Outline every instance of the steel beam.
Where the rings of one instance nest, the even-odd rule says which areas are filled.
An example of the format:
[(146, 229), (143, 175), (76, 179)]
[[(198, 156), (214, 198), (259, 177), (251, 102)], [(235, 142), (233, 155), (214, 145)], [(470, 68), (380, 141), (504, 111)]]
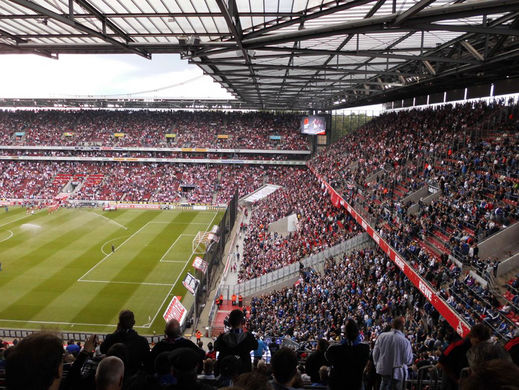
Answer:
[[(375, 16), (368, 19), (349, 21), (321, 27), (285, 33), (276, 34), (254, 38), (247, 37), (243, 42), (244, 46), (248, 48), (255, 48), (267, 45), (273, 45), (287, 42), (300, 41), (362, 31), (363, 27), (371, 31), (377, 26), (381, 31), (390, 28), (398, 14), (392, 14), (385, 16)], [(519, 4), (519, 0), (482, 0), (475, 3), (450, 5), (446, 6), (435, 7), (427, 10), (423, 10), (408, 18), (408, 20), (418, 23), (428, 23), (439, 20), (445, 20), (478, 15), (489, 13), (496, 13), (510, 11), (516, 11)]]
[(28, 42), (24, 39), (16, 35), (10, 33), (2, 29), (0, 29), (0, 36), (3, 36), (12, 40), (15, 41), (16, 44)]
[(74, 20), (72, 20), (37, 4), (27, 0), (12, 0), (10, 1), (39, 14), (46, 17), (50, 18), (90, 35), (101, 39), (115, 46), (122, 48), (128, 52), (132, 52), (149, 59), (152, 58), (150, 54), (144, 50), (137, 48), (130, 47), (129, 45), (107, 36), (100, 32), (83, 25)]
[(123, 31), (116, 25), (105, 15), (98, 10), (86, 0), (70, 0), (74, 1), (86, 10), (95, 16), (97, 20), (102, 21), (103, 27), (107, 27), (120, 37), (126, 41), (126, 43), (134, 41), (128, 34)]
[(411, 7), (404, 12), (398, 15), (393, 23), (397, 25), (401, 24), (414, 15), (420, 11), (428, 6), (436, 0), (420, 0)]
[[(237, 45), (243, 56), (245, 62), (249, 70), (250, 76), (251, 76), (256, 87), (257, 94), (259, 99), (261, 100), (261, 94), (260, 89), (258, 85), (248, 51), (244, 47), (242, 43), (242, 36), (243, 34), (239, 22), (239, 18), (236, 13), (237, 12), (237, 8), (234, 0), (228, 0), (228, 5), (225, 4), (223, 0), (215, 0), (218, 6), (223, 15), (227, 25), (232, 34)], [(235, 19), (233, 22), (233, 15)]]

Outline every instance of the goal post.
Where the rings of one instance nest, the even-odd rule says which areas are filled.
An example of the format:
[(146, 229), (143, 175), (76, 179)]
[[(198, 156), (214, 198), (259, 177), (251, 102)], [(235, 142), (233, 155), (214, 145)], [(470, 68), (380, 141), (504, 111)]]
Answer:
[(199, 231), (196, 235), (192, 242), (192, 252), (199, 255), (201, 254), (205, 254), (205, 252), (211, 240), (214, 235), (213, 233), (204, 231)]

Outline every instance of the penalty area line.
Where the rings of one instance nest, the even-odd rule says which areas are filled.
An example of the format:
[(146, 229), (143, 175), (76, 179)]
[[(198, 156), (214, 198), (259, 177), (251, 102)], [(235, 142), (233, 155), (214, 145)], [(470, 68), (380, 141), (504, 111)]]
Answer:
[(99, 283), (114, 284), (125, 284), (134, 285), (155, 286), (166, 286), (170, 287), (172, 285), (168, 283), (141, 282), (117, 281), (103, 280), (92, 280), (84, 279), (77, 282), (81, 282)]
[[(178, 275), (174, 283), (172, 284), (170, 289), (162, 302), (158, 308), (155, 314), (152, 319), (148, 324), (147, 328), (150, 328), (153, 323), (167, 300), (169, 298), (172, 291), (181, 276), (185, 270), (195, 252), (195, 250), (194, 250), (186, 261), (184, 266), (180, 273)], [(216, 211), (213, 217), (207, 226), (206, 231), (211, 225), (218, 214)]]

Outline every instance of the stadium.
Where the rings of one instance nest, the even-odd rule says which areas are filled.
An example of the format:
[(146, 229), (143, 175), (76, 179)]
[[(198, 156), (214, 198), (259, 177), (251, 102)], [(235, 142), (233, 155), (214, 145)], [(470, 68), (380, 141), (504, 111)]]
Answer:
[(516, 389), (519, 380), (519, 0), (0, 0), (0, 390), (227, 389)]

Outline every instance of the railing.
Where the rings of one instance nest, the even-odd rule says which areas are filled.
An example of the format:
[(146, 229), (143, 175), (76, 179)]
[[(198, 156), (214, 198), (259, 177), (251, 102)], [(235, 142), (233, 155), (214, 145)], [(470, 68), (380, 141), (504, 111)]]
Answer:
[[(8, 329), (0, 329), (0, 339), (3, 338), (20, 339), (25, 337), (31, 334), (37, 332), (41, 332), (38, 330)], [(85, 342), (89, 336), (95, 333), (79, 332), (59, 332), (58, 335), (63, 341), (72, 340)], [(149, 344), (157, 343), (164, 337), (162, 336), (145, 336)], [(98, 334), (96, 333), (100, 342), (104, 340), (104, 334)]]
[[(225, 293), (232, 295), (233, 293), (237, 295), (248, 296), (260, 291), (267, 289), (273, 286), (287, 281), (298, 276), (300, 268), (300, 261), (284, 267), (256, 278), (234, 286), (227, 286)], [(301, 261), (305, 267), (314, 267), (329, 258), (354, 249), (366, 244), (372, 245), (372, 241), (365, 232), (330, 248), (305, 258)]]

